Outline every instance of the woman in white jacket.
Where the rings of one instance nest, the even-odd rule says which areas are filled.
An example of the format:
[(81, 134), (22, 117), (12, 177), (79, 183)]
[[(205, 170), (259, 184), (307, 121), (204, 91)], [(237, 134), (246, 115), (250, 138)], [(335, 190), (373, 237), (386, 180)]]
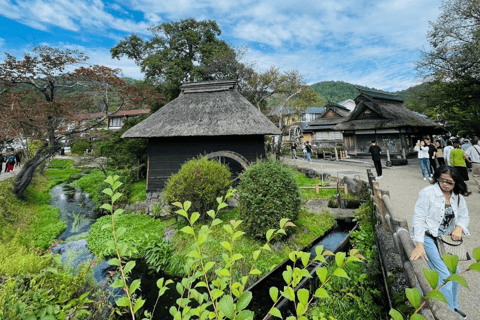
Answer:
[(425, 173), (426, 169), (427, 170), (429, 179), (433, 176), (430, 170), (429, 156), (428, 152), (429, 148), (425, 146), (425, 142), (419, 140), (416, 145), (414, 149), (416, 151), (418, 151), (418, 156), (422, 171), (423, 179), (426, 180)]

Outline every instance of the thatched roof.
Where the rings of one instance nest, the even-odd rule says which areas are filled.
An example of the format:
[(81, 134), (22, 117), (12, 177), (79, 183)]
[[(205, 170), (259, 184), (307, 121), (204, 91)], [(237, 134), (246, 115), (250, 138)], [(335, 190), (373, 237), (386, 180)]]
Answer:
[(422, 117), (413, 112), (404, 106), (402, 100), (392, 95), (372, 91), (360, 90), (360, 95), (355, 98), (356, 107), (345, 120), (335, 126), (335, 130), (354, 130), (371, 129), (386, 128), (415, 127), (435, 128), (438, 126), (432, 121)]
[(182, 84), (181, 93), (178, 98), (170, 102), (145, 120), (123, 133), (122, 138), (144, 138), (163, 137), (244, 135), (256, 135), (281, 134), (280, 130), (263, 114), (238, 92), (238, 86), (236, 81), (211, 81), (205, 82)]
[[(315, 127), (328, 125), (337, 124), (345, 120), (350, 113), (349, 109), (341, 105), (334, 103), (330, 102), (323, 108), (325, 108), (322, 114), (316, 119), (310, 122), (309, 125), (311, 127)], [(337, 116), (333, 117), (324, 117), (332, 110)]]

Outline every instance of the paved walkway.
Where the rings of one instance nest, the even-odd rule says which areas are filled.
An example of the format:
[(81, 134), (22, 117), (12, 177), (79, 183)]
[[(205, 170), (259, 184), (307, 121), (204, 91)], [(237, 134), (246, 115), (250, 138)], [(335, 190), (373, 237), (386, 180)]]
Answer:
[(15, 167), (13, 173), (11, 172), (4, 172), (6, 163), (3, 163), (2, 169), (0, 175), (0, 181), (2, 181), (15, 177), (15, 175), (19, 173), (22, 167), (23, 166), (17, 167)]
[[(385, 191), (389, 191), (392, 204), (396, 207), (397, 211), (402, 213), (402, 217), (394, 217), (397, 219), (406, 219), (409, 225), (410, 230), (415, 205), (418, 198), (418, 194), (420, 190), (429, 185), (429, 182), (423, 180), (419, 163), (417, 159), (408, 159), (408, 166), (402, 166), (386, 168), (384, 159), (382, 160), (383, 170), (383, 178), (378, 180), (380, 189)], [(366, 169), (370, 168), (375, 175), (375, 171), (372, 160), (366, 159), (350, 159), (338, 161), (322, 160), (316, 160), (315, 158), (311, 164), (303, 160), (298, 160), (284, 159), (286, 163), (303, 168), (311, 168), (319, 172), (322, 170), (335, 176), (338, 174), (339, 177), (348, 176), (352, 178), (355, 176), (359, 177), (363, 180), (367, 181)], [(469, 230), (471, 235), (464, 238), (466, 244), (469, 252), (472, 252), (473, 248), (480, 247), (480, 193), (478, 193), (478, 187), (470, 175), (470, 179), (467, 183), (468, 189), (472, 192), (471, 196), (465, 197), (469, 211), (470, 221)], [(469, 271), (465, 276), (471, 289), (460, 287), (459, 301), (460, 307), (458, 308), (468, 314), (469, 319), (480, 319), (480, 273), (473, 271)], [(464, 261), (460, 263), (460, 269), (465, 270), (473, 261)]]

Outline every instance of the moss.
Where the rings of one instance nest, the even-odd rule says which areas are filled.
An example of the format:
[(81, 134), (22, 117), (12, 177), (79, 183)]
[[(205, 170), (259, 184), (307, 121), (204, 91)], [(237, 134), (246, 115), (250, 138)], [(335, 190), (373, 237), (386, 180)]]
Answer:
[(142, 201), (146, 201), (146, 180), (142, 180), (131, 185), (128, 190), (129, 197), (128, 202), (131, 203)]

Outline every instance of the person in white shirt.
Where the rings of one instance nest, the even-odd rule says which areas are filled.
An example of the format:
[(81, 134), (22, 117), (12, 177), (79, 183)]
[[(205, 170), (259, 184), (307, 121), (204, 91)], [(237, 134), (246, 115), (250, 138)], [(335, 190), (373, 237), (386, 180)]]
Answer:
[(433, 176), (430, 170), (429, 155), (428, 150), (429, 152), (429, 150), (428, 146), (426, 146), (424, 141), (422, 141), (418, 140), (416, 145), (414, 149), (416, 151), (418, 151), (418, 156), (422, 171), (423, 179), (426, 180), (425, 173), (425, 169), (427, 170), (429, 179)]
[(450, 163), (450, 152), (454, 149), (453, 144), (451, 140), (449, 140), (447, 141), (447, 145), (444, 149), (444, 155), (445, 163), (449, 165)]

